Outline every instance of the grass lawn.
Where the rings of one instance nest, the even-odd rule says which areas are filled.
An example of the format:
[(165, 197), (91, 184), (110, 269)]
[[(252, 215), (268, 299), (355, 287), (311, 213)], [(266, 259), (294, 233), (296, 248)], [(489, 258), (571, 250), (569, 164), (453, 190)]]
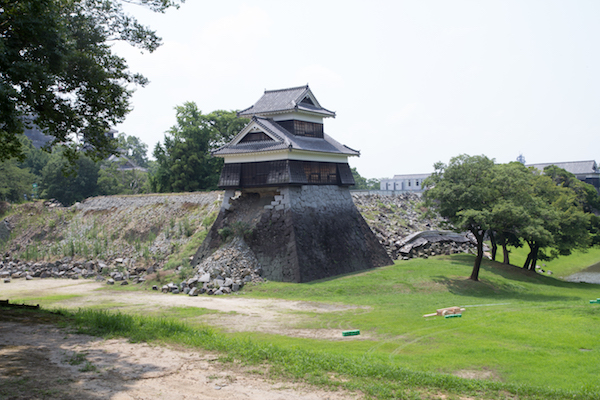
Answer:
[[(397, 262), (392, 266), (361, 273), (305, 284), (290, 284), (273, 282), (246, 289), (249, 296), (351, 304), (370, 307), (336, 314), (315, 315), (310, 327), (340, 329), (358, 329), (372, 338), (362, 341), (360, 336), (338, 342), (298, 339), (279, 336), (261, 336), (262, 340), (287, 347), (310, 349), (356, 357), (368, 356), (413, 370), (485, 377), (496, 381), (558, 389), (600, 391), (600, 304), (590, 304), (588, 300), (600, 297), (600, 286), (570, 283), (485, 260), (477, 283), (467, 280), (472, 267), (473, 256), (458, 255)], [(461, 306), (467, 308), (461, 318), (422, 317), (440, 307)]]

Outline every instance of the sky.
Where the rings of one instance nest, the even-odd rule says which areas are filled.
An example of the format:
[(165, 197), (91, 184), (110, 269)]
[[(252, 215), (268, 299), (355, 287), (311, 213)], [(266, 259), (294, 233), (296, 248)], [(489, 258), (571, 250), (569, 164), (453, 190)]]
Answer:
[(121, 43), (113, 44), (115, 52), (126, 59), (131, 70), (145, 75), (151, 83), (137, 89), (132, 98), (132, 111), (116, 130), (138, 137), (149, 146), (149, 154), (176, 120), (174, 107), (193, 100), (205, 114), (218, 109), (241, 110), (253, 105), (267, 91), (308, 84), (321, 106), (336, 112), (336, 118), (324, 119), (324, 131), (336, 140), (361, 152), (360, 158), (352, 157), (349, 162), (365, 178), (386, 178), (397, 174), (432, 173), (434, 162), (447, 162), (458, 154), (485, 155), (501, 163), (513, 161), (522, 153), (528, 163), (600, 160), (600, 2), (596, 0), (557, 1), (549, 0), (478, 0), (302, 1), (214, 1), (189, 0), (180, 7), (158, 15), (138, 6), (127, 6), (126, 11), (158, 32), (164, 44), (152, 54)]

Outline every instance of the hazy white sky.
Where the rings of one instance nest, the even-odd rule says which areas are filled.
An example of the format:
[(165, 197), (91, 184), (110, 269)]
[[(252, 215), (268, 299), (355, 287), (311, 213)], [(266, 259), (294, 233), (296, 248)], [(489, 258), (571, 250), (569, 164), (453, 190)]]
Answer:
[(151, 55), (121, 44), (114, 49), (128, 60), (131, 69), (148, 77), (151, 83), (146, 88), (138, 88), (132, 99), (134, 109), (117, 129), (148, 143), (150, 152), (175, 120), (174, 106), (193, 100), (205, 114), (217, 109), (238, 110), (252, 105), (267, 90), (308, 84), (323, 107), (337, 112), (336, 119), (325, 119), (325, 131), (340, 142), (361, 151), (361, 158), (351, 158), (349, 163), (367, 178), (391, 177), (395, 174), (431, 172), (433, 164), (463, 153), (484, 154), (498, 162), (514, 161), (521, 152), (529, 163), (600, 159), (600, 1), (562, 1), (540, 0), (460, 1), (442, 0), (382, 1), (244, 1), (240, 0), (214, 1), (189, 0), (178, 10), (170, 10), (165, 14), (154, 14), (138, 7), (127, 8), (143, 23), (154, 28), (165, 44)]

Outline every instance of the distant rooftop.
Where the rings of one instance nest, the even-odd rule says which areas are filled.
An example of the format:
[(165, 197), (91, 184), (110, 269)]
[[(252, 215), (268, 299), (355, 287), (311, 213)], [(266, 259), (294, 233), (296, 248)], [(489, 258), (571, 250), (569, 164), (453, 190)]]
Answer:
[(528, 164), (527, 163), (526, 167), (534, 167), (542, 172), (545, 167), (553, 165), (563, 169), (576, 175), (589, 174), (593, 174), (600, 173), (596, 161), (592, 160), (585, 161), (561, 162), (548, 163)]
[(426, 173), (422, 174), (406, 174), (394, 175), (392, 179), (424, 179), (430, 176), (432, 174), (430, 173)]

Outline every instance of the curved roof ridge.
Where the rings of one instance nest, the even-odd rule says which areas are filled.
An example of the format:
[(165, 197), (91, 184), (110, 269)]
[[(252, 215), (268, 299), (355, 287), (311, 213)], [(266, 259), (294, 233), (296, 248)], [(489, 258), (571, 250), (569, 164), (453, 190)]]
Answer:
[[(308, 85), (302, 86), (289, 88), (272, 90), (265, 90), (264, 94), (251, 106), (238, 112), (238, 116), (242, 116), (259, 115), (266, 116), (279, 113), (290, 112), (300, 112), (317, 114), (323, 117), (335, 117), (335, 112), (328, 110), (321, 106)], [(313, 105), (301, 103), (305, 97), (309, 97)]]

